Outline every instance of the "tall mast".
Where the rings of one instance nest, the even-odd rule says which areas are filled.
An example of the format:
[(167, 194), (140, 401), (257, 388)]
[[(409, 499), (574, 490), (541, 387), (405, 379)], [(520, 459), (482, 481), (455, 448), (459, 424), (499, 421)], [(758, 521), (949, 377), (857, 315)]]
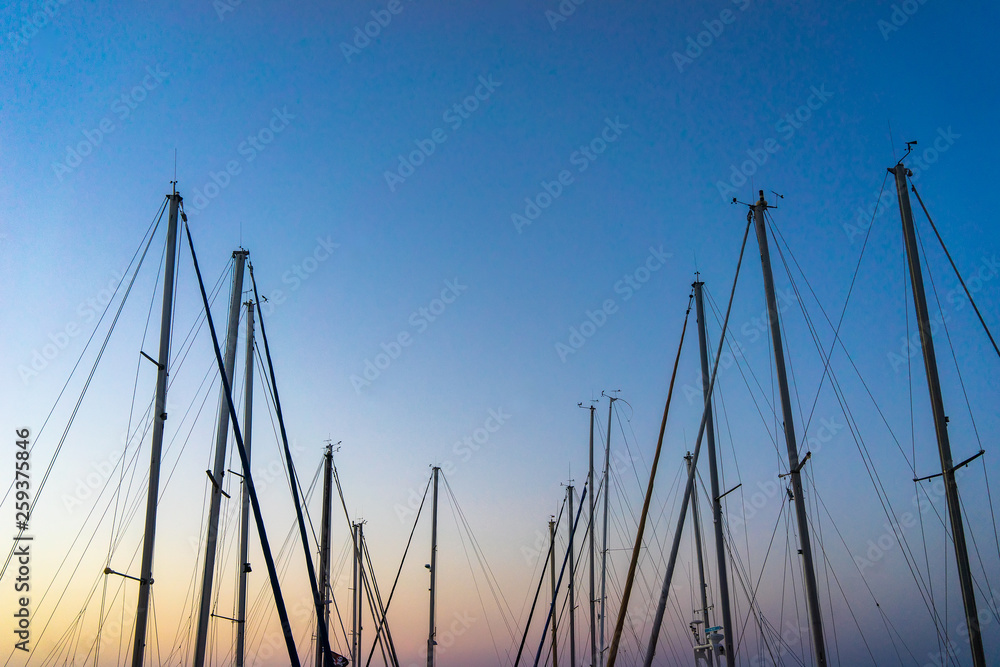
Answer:
[[(327, 445), (324, 460), (324, 477), (321, 534), (319, 561), (319, 589), (324, 608), (322, 617), (318, 622), (322, 623), (325, 628), (329, 628), (329, 604), (328, 595), (329, 591), (330, 561), (331, 510), (332, 502), (332, 459), (333, 447), (332, 443)], [(315, 667), (325, 667), (323, 648), (319, 640), (321, 630), (317, 629), (317, 639)]]
[(801, 467), (794, 430), (793, 415), (787, 379), (782, 343), (780, 325), (768, 248), (767, 233), (764, 215), (768, 205), (760, 189), (759, 200), (752, 208), (760, 251), (771, 333), (775, 359), (776, 373), (779, 386), (790, 477), (797, 521), (807, 605), (813, 649), (818, 667), (826, 667), (827, 661), (817, 583), (814, 567), (809, 525), (800, 473)]
[[(707, 593), (701, 539), (700, 520), (696, 490), (691, 492), (691, 506), (699, 583), (702, 628), (701, 629), (704, 644), (708, 644), (707, 651), (710, 665), (716, 665), (717, 661), (709, 641), (707, 631), (710, 626), (709, 619)], [(692, 475), (692, 456), (689, 451), (684, 458), (687, 463), (688, 473)], [(696, 656), (699, 649), (697, 645), (695, 648)], [(705, 649), (704, 645), (700, 648)]]
[(440, 467), (434, 466), (433, 472), (432, 532), (432, 543), (430, 568), (430, 588), (429, 629), (427, 649), (427, 667), (434, 667), (434, 648), (436, 644), (435, 637), (436, 632), (435, 621), (436, 566), (437, 552), (438, 495), (438, 486)]
[(595, 495), (594, 484), (594, 437), (595, 405), (589, 405), (590, 420), (588, 488), (590, 492), (589, 503), (589, 596), (591, 648), (591, 667), (597, 667), (597, 650), (595, 604), (595, 525), (594, 521), (595, 507), (594, 499)]
[(364, 520), (357, 522), (357, 538), (355, 542), (356, 548), (356, 570), (357, 574), (356, 591), (356, 601), (355, 605), (356, 613), (356, 635), (357, 657), (360, 660), (363, 647), (362, 642), (363, 620), (363, 611), (365, 584), (363, 555), (364, 549), (364, 537), (363, 530)]
[(360, 610), (359, 577), (360, 570), (359, 565), (359, 536), (360, 522), (352, 524), (352, 538), (354, 549), (354, 553), (352, 575), (352, 634), (351, 665), (356, 665), (360, 656)]
[(160, 337), (153, 428), (151, 446), (151, 458), (137, 609), (131, 666), (143, 667), (150, 594), (152, 582), (152, 564), (159, 490), (160, 462), (164, 428), (166, 417), (166, 399), (171, 331), (171, 326), (177, 245), (178, 209), (182, 199), (176, 191), (176, 181), (173, 181), (169, 207)]
[[(242, 480), (239, 577), (237, 628), (236, 667), (243, 667), (245, 658), (246, 600), (247, 576), (250, 571), (250, 565), (248, 561), (249, 505), (249, 496), (246, 480)], [(244, 446), (249, 461), (251, 452), (252, 403), (254, 348), (254, 304), (252, 300), (245, 303), (247, 307), (247, 326), (246, 347), (244, 429)]]
[[(689, 470), (687, 480), (666, 569), (665, 576), (655, 614), (645, 657), (643, 663), (644, 667), (651, 667), (655, 655), (656, 647), (665, 612), (667, 599), (672, 585), (672, 579), (675, 569), (679, 551), (683, 528), (691, 499), (695, 495), (694, 486), (694, 468), (689, 464)], [(696, 465), (700, 451), (706, 417), (703, 412), (702, 424), (699, 429), (692, 461)], [(615, 644), (613, 644), (612, 653), (616, 652), (620, 629), (616, 628)], [(621, 616), (618, 625), (621, 626)]]
[(706, 432), (710, 473), (710, 483), (713, 502), (712, 506), (719, 588), (726, 659), (728, 665), (736, 665), (736, 658), (733, 637), (734, 627), (732, 623), (729, 593), (727, 560), (725, 554), (719, 481), (713, 417), (709, 386), (708, 346), (703, 301), (703, 282), (697, 280), (693, 283), (696, 305), (698, 326), (703, 390), (707, 413)]
[[(574, 530), (575, 526), (571, 524), (569, 528), (569, 612), (570, 634), (570, 667), (576, 667), (575, 624), (575, 566), (574, 543)], [(569, 516), (573, 516), (573, 496), (574, 486), (571, 484), (567, 486), (568, 506)]]
[(889, 171), (894, 171), (916, 313), (937, 440), (953, 541), (956, 557), (965, 616), (974, 666), (981, 667), (986, 665), (972, 577), (970, 568), (958, 490), (947, 428), (948, 419), (944, 410), (929, 316), (924, 289), (919, 255), (906, 181), (909, 170), (901, 163)]
[[(206, 654), (209, 624), (211, 617), (211, 601), (217, 548), (218, 528), (221, 509), (222, 487), (229, 430), (229, 414), (224, 385), (221, 391), (214, 466), (211, 476), (212, 485), (198, 623), (193, 664), (197, 667), (204, 667)], [(234, 268), (226, 343), (225, 372), (230, 386), (232, 386), (235, 364), (245, 260), (248, 254), (246, 250), (241, 249), (233, 252)]]
[(606, 588), (606, 581), (608, 538), (609, 483), (610, 457), (611, 423), (614, 402), (617, 398), (609, 394), (609, 414), (607, 426), (605, 456), (603, 474), (602, 491), (603, 499), (601, 585), (600, 600), (599, 655), (600, 667), (604, 666), (606, 658), (605, 651)]
[(557, 623), (555, 614), (557, 594), (557, 587), (555, 569), (556, 565), (555, 546), (555, 520), (551, 518), (549, 522), (550, 540), (551, 547), (550, 552), (551, 557), (550, 561), (552, 600), (552, 604), (551, 608), (553, 611), (551, 620), (552, 638), (552, 647), (553, 667), (558, 667)]

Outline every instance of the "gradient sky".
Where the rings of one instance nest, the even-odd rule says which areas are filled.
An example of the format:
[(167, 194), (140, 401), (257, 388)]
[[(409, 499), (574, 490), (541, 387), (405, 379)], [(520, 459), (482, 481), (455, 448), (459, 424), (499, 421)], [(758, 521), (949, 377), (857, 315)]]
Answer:
[[(615, 389), (627, 402), (611, 445), (621, 466), (619, 506), (639, 507), (695, 270), (725, 309), (747, 213), (728, 199), (755, 200), (758, 187), (778, 206), (773, 218), (829, 317), (840, 316), (885, 173), (912, 139), (925, 166), (914, 179), (965, 278), (992, 330), (1000, 329), (1000, 234), (992, 223), (998, 87), (997, 7), (988, 3), (775, 3), (729, 0), (689, 6), (656, 2), (432, 3), (408, 0), (345, 5), (224, 0), (118, 6), (27, 0), (2, 9), (0, 98), (0, 345), (0, 416), (12, 461), (14, 427), (40, 428), (79, 355), (93, 362), (94, 307), (119, 280), (176, 173), (206, 281), (214, 284), (239, 245), (249, 248), (260, 290), (270, 298), (266, 321), (287, 423), (303, 485), (313, 478), (326, 438), (344, 442), (336, 458), (351, 518), (364, 518), (384, 597), (412, 525), (407, 503), (422, 494), (432, 464), (441, 465), (513, 611), (518, 640), (538, 571), (529, 554), (572, 478), (579, 492), (586, 477), (587, 414), (576, 406)], [(121, 456), (134, 382), (140, 413), (150, 398), (155, 375), (137, 351), (156, 351), (162, 228), (34, 516), (36, 586), (68, 577), (56, 571), (81, 525), (96, 540), (30, 663), (14, 653), (7, 664), (37, 664), (59, 641), (106, 562), (110, 527), (83, 523), (88, 511), (112, 497), (88, 493), (87, 477)], [(900, 442), (898, 449), (842, 351), (832, 364), (897, 514), (912, 509), (913, 477), (940, 471), (918, 354), (910, 383), (903, 343), (913, 328), (894, 190), (889, 180), (845, 319), (842, 339)], [(885, 533), (885, 519), (841, 405), (826, 382), (806, 436), (821, 442), (810, 462), (813, 522), (821, 522), (833, 568), (823, 598), (843, 665), (872, 663), (832, 578), (835, 571), (880, 665), (896, 660), (873, 596), (922, 666), (939, 649), (897, 544), (865, 570), (870, 596), (852, 563)], [(210, 340), (202, 328), (171, 392), (171, 417), (209, 397), (202, 417), (166, 434), (191, 443), (164, 459), (176, 469), (161, 500), (155, 590), (161, 642), (183, 629), (202, 513), (218, 389), (198, 386), (213, 364)], [(730, 327), (760, 385), (731, 368), (719, 372), (727, 419), (719, 431), (728, 487), (743, 483), (726, 510), (737, 514), (785, 468), (774, 442), (769, 339), (759, 324), (764, 305), (756, 241), (750, 236)], [(479, 618), (440, 656), (440, 665), (494, 665), (512, 645), (487, 593), (483, 612), (447, 501), (442, 501), (439, 633), (464, 613)], [(997, 431), (997, 359), (921, 215), (918, 219), (979, 435)], [(698, 428), (698, 356), (691, 317), (661, 468), (647, 568), (652, 579), (677, 506), (671, 488)], [(419, 664), (425, 652), (428, 525), (423, 517), (391, 616), (401, 658)], [(984, 470), (995, 483), (1000, 467), (990, 449), (959, 482), (979, 551), (974, 567), (985, 592), (1000, 576)], [(783, 315), (799, 418), (810, 414), (823, 367), (799, 307), (792, 302)], [(938, 349), (956, 461), (980, 450), (943, 330)], [(939, 523), (929, 528), (927, 561), (963, 665), (953, 557), (944, 550)], [(745, 525), (731, 527), (756, 579), (782, 504), (772, 495)], [(778, 553), (764, 570), (761, 608), (775, 626), (794, 621), (797, 599)], [(665, 632), (659, 661), (689, 660), (690, 542), (684, 541), (679, 619)], [(186, 245), (181, 248), (174, 352), (202, 308)], [(32, 456), (35, 483), (41, 479), (83, 381), (79, 370)], [(280, 546), (291, 517), (287, 487), (277, 480), (262, 491), (272, 543)], [(142, 498), (149, 437), (124, 450), (136, 477), (125, 498)], [(257, 416), (261, 473), (279, 460), (266, 409)], [(304, 598), (301, 547), (293, 544), (287, 596), (295, 604)], [(476, 449), (458, 444), (486, 426), (493, 410), (505, 422)], [(126, 571), (140, 535), (134, 525), (111, 562)], [(804, 303), (827, 349), (833, 337), (815, 300)], [(130, 627), (135, 591), (126, 584), (115, 613)], [(572, 332), (611, 302), (581, 346)], [(777, 288), (789, 295), (790, 281), (772, 244)], [(16, 603), (5, 574), (0, 599), (4, 619)], [(986, 625), (988, 657), (1000, 661), (995, 625)], [(368, 41), (357, 36), (378, 16), (392, 18)], [(337, 513), (334, 555), (347, 538), (346, 520)], [(233, 577), (226, 574), (219, 614), (229, 609)], [(631, 519), (622, 520), (612, 546), (625, 547)], [(253, 586), (261, 590), (265, 568), (255, 554)], [(309, 625), (301, 615), (295, 630), (308, 648)], [(223, 297), (214, 303), (217, 328), (225, 321)], [(32, 627), (52, 613), (54, 591)], [(822, 422), (840, 426), (823, 441)], [(256, 664), (284, 665), (281, 653)], [(906, 537), (919, 549), (919, 527)]]

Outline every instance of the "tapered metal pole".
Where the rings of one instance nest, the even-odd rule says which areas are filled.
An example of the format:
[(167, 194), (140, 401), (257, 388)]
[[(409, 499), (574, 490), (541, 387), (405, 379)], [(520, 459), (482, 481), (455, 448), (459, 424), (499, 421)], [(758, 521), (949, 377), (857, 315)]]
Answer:
[(434, 657), (436, 641), (435, 608), (436, 578), (437, 543), (438, 505), (438, 485), (440, 468), (435, 466), (433, 472), (432, 532), (432, 544), (430, 568), (430, 587), (429, 630), (427, 648), (427, 667), (434, 667)]
[(359, 544), (358, 540), (359, 528), (359, 522), (352, 524), (352, 538), (354, 551), (352, 575), (352, 634), (351, 665), (356, 665), (360, 656), (359, 635), (360, 598), (358, 590), (359, 586)]
[(610, 458), (611, 422), (614, 402), (617, 398), (609, 395), (609, 415), (607, 424), (606, 443), (602, 488), (603, 500), (601, 584), (600, 601), (599, 646), (599, 665), (603, 667), (606, 661), (605, 650), (606, 593), (606, 582), (608, 539), (609, 482)]
[[(575, 562), (574, 543), (573, 526), (570, 526), (569, 541), (569, 613), (570, 635), (570, 667), (576, 667), (575, 623)], [(574, 487), (570, 484), (567, 489), (569, 515), (573, 516), (573, 495)]]
[[(665, 611), (667, 599), (672, 585), (672, 579), (675, 569), (679, 551), (681, 539), (690, 501), (694, 493), (694, 469), (689, 465), (689, 472), (670, 552), (661, 592), (655, 613), (643, 665), (647, 667), (651, 667), (653, 661)], [(703, 418), (692, 459), (696, 465), (700, 451), (704, 426), (704, 416)]]
[[(555, 598), (553, 598), (553, 602), (550, 608), (549, 613), (546, 619), (542, 634), (535, 656), (533, 667), (538, 667), (541, 657), (546, 635), (548, 631), (550, 624), (556, 617)], [(577, 512), (576, 518), (570, 516), (567, 518), (571, 521), (570, 530), (570, 543), (573, 543), (575, 532), (578, 526), (582, 513), (582, 505)], [(556, 586), (556, 591), (561, 586), (563, 577), (566, 570), (567, 564), (570, 560), (570, 552), (567, 550), (560, 568)], [(581, 500), (584, 500), (588, 491), (585, 486)]]
[[(550, 560), (552, 603), (551, 607), (553, 614), (556, 607), (557, 592), (556, 575), (555, 526), (555, 520), (549, 520), (550, 542)], [(557, 619), (554, 615), (551, 620), (552, 638), (552, 649), (553, 667), (558, 667)]]
[[(218, 369), (225, 391), (227, 406), (231, 416), (235, 442), (251, 502), (257, 531), (280, 624), (288, 653), (289, 663), (292, 667), (298, 667), (300, 663), (277, 573), (266, 531), (247, 453), (238, 421), (230, 384), (225, 374), (224, 361), (212, 318), (209, 301), (197, 259), (191, 234), (189, 228), (184, 228), (200, 292)], [(254, 284), (254, 299), (259, 310), (259, 297)]]
[(709, 379), (708, 346), (703, 298), (703, 282), (697, 281), (693, 284), (695, 297), (699, 336), (700, 355), (704, 398), (708, 414), (706, 428), (711, 493), (713, 498), (712, 511), (715, 537), (716, 557), (719, 581), (719, 591), (726, 658), (728, 665), (736, 665), (735, 645), (733, 638), (735, 627), (732, 623), (728, 578), (728, 567), (725, 550), (716, 445), (714, 434), (714, 421), (712, 413), (712, 405), (709, 395)]
[[(240, 545), (237, 628), (236, 667), (243, 667), (245, 659), (246, 604), (247, 578), (251, 568), (248, 559), (249, 517), (249, 493), (245, 479), (242, 483)], [(247, 324), (245, 372), (244, 444), (249, 461), (251, 454), (252, 405), (254, 354), (254, 301), (247, 301)]]
[[(699, 582), (703, 643), (710, 644), (707, 631), (710, 626), (709, 614), (701, 538), (700, 515), (699, 516), (697, 489), (691, 493), (691, 507)], [(685, 459), (687, 463), (689, 475), (693, 469), (691, 453), (689, 451)], [(709, 648), (710, 664), (717, 665), (717, 660), (713, 649)]]
[(176, 191), (176, 181), (169, 197), (169, 207), (160, 337), (153, 428), (151, 446), (151, 458), (137, 609), (135, 629), (133, 638), (132, 667), (143, 667), (148, 619), (150, 591), (152, 583), (152, 568), (159, 489), (160, 464), (164, 427), (167, 418), (166, 399), (171, 331), (171, 321), (175, 280), (175, 269), (177, 245), (178, 211), (182, 199)]
[[(324, 478), (321, 534), (319, 560), (319, 589), (324, 609), (321, 621), (325, 628), (329, 628), (329, 595), (331, 595), (329, 583), (330, 573), (330, 544), (332, 497), (332, 444), (327, 446), (324, 458)], [(315, 667), (330, 667), (326, 663), (323, 649), (319, 637), (321, 633), (318, 627), (315, 663)]]
[(355, 543), (357, 548), (357, 600), (356, 605), (357, 627), (357, 657), (360, 660), (363, 649), (362, 637), (363, 633), (363, 609), (365, 589), (364, 562), (363, 561), (364, 539), (363, 526), (365, 521), (359, 521), (357, 525), (357, 539)]
[[(211, 618), (211, 604), (223, 484), (229, 428), (229, 414), (223, 388), (220, 403), (211, 491), (200, 604), (193, 663), (195, 667), (204, 667), (206, 655), (209, 625)], [(231, 387), (234, 374), (245, 261), (248, 253), (241, 249), (233, 252), (234, 270), (228, 319), (225, 358), (225, 373)]]
[[(692, 456), (693, 469), (689, 472), (669, 558), (644, 662), (644, 667), (651, 667), (671, 585), (679, 549), (682, 530), (694, 484), (694, 470), (698, 463), (701, 446), (709, 415), (706, 400)], [(628, 597), (630, 592), (653, 488), (658, 461), (661, 451), (672, 393), (690, 310), (690, 300), (682, 329), (681, 340), (671, 377), (668, 395), (650, 475), (650, 479), (639, 524), (639, 530), (635, 543), (629, 572), (623, 594), (622, 608), (619, 613), (608, 662), (609, 667), (614, 667), (624, 623)], [(722, 326), (722, 331), (727, 331), (736, 285), (740, 271), (750, 227), (748, 220), (742, 243), (731, 295)], [(721, 356), (724, 338), (720, 338), (709, 383), (709, 396), (714, 388)]]
[(893, 170), (896, 184), (917, 319), (943, 476), (946, 497), (966, 622), (974, 666), (981, 667), (986, 665), (973, 582), (969, 562), (965, 533), (947, 426), (948, 420), (944, 410), (929, 315), (923, 283), (920, 259), (907, 188), (907, 168), (902, 164), (897, 164)]
[(768, 206), (761, 189), (759, 200), (753, 207), (753, 215), (759, 244), (771, 334), (775, 359), (776, 374), (779, 387), (793, 501), (795, 506), (806, 597), (812, 643), (817, 666), (826, 667), (827, 660), (817, 582), (814, 566), (808, 518), (802, 483), (791, 401), (788, 387), (778, 311), (768, 248), (767, 231), (764, 214)]
[(595, 525), (594, 520), (595, 516), (594, 461), (594, 438), (595, 406), (589, 406), (590, 418), (588, 487), (590, 491), (589, 506), (589, 600), (591, 647), (591, 667), (597, 667), (597, 648), (595, 602)]

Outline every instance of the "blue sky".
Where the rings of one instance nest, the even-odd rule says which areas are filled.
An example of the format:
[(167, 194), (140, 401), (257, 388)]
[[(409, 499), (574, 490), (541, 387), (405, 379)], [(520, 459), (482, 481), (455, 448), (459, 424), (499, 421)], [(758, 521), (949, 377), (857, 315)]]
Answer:
[[(352, 515), (369, 520), (373, 552), (389, 579), (411, 525), (397, 516), (413, 488), (422, 493), (430, 464), (453, 464), (452, 485), (512, 600), (522, 599), (535, 576), (521, 553), (558, 507), (563, 482), (586, 478), (586, 413), (576, 406), (617, 388), (631, 406), (623, 425), (638, 460), (621, 493), (634, 501), (648, 469), (694, 271), (700, 271), (720, 309), (726, 306), (746, 214), (727, 200), (755, 201), (758, 187), (778, 206), (774, 220), (830, 318), (840, 315), (885, 172), (915, 139), (915, 181), (965, 278), (992, 329), (1000, 326), (996, 228), (991, 224), (997, 95), (996, 7), (984, 2), (956, 7), (942, 2), (797, 4), (721, 0), (695, 7), (653, 2), (431, 3), (409, 0), (350, 5), (202, 2), (123, 6), (31, 1), (9, 5), (2, 12), (0, 274), (4, 361), (0, 393), (4, 426), (40, 426), (95, 324), (91, 304), (125, 269), (176, 172), (204, 274), (214, 283), (239, 244), (249, 248), (260, 290), (270, 298), (266, 321), (289, 428), (303, 477), (318, 465), (323, 439), (343, 440), (338, 462)], [(905, 277), (894, 190), (889, 180), (842, 330), (845, 344), (919, 474), (932, 474), (937, 463), (918, 355), (913, 357), (914, 427), (910, 426)], [(53, 470), (57, 483), (72, 489), (87, 469), (119, 453), (141, 342), (163, 242), (161, 231), (64, 455)], [(885, 528), (841, 405), (826, 383), (807, 437), (825, 420), (842, 425), (812, 460), (816, 486), (851, 549), (861, 555)], [(994, 431), (996, 356), (957, 289), (958, 285), (924, 222), (924, 239), (980, 434)], [(773, 413), (761, 419), (741, 374), (731, 367), (720, 374), (732, 436), (722, 460), (750, 488), (778, 473)], [(911, 471), (842, 353), (833, 363), (863, 435), (903, 512), (914, 493)], [(764, 305), (757, 251), (751, 234), (730, 328), (772, 406), (769, 340), (758, 324)], [(194, 536), (211, 436), (186, 450), (161, 505), (162, 526), (181, 543)], [(701, 417), (691, 389), (699, 371), (691, 317), (657, 500), (662, 506)], [(904, 562), (890, 554), (871, 571), (898, 628), (925, 627), (907, 636), (918, 659), (936, 650)], [(808, 417), (823, 368), (797, 304), (783, 314), (801, 415)], [(948, 346), (938, 346), (957, 460), (978, 451)], [(426, 586), (419, 556), (397, 621), (416, 661), (422, 656)], [(182, 413), (212, 361), (203, 330), (174, 392)], [(982, 462), (969, 473), (967, 509), (984, 545), (992, 541)], [(176, 331), (186, 331), (201, 308), (189, 258), (182, 247)], [(495, 664), (489, 636), (480, 624), (441, 661)], [(56, 536), (81, 520), (47, 490), (51, 558), (67, 549)], [(468, 589), (442, 575), (443, 615), (479, 608)], [(746, 545), (765, 548), (781, 503), (768, 501), (763, 523), (748, 522)], [(486, 425), (492, 413), (509, 415), (477, 450), (457, 445)], [(288, 499), (273, 488), (273, 533), (285, 535)], [(781, 567), (766, 570), (777, 600), (767, 612), (780, 617)], [(454, 540), (441, 556), (456, 571), (468, 569)], [(999, 556), (984, 548), (980, 571), (1000, 576)], [(55, 447), (55, 425), (35, 455), (41, 469)], [(871, 661), (865, 652), (841, 641), (844, 662)], [(838, 543), (837, 574), (858, 574)], [(772, 245), (779, 291), (792, 289)], [(214, 393), (195, 433), (209, 433)], [(677, 627), (669, 640), (686, 653), (686, 629)], [(154, 350), (157, 306), (143, 349)], [(152, 373), (141, 366), (138, 384), (152, 391)], [(813, 321), (824, 321), (815, 301), (804, 299)], [(863, 596), (851, 602), (881, 624)], [(996, 459), (987, 451), (984, 468), (996, 476)], [(48, 344), (60, 349), (30, 366)], [(657, 539), (666, 540), (670, 503)], [(176, 573), (186, 583), (193, 563)]]

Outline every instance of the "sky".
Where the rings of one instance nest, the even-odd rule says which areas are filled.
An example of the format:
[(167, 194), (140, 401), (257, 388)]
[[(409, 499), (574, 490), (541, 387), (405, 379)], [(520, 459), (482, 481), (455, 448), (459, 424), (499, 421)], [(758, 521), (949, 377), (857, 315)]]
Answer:
[[(72, 655), (91, 664), (121, 664), (134, 617), (136, 586), (101, 574), (105, 566), (136, 576), (149, 453), (148, 416), (156, 369), (138, 354), (157, 351), (166, 217), (160, 225), (59, 454), (53, 457), (134, 266), (131, 261), (176, 180), (207, 288), (221, 287), (212, 315), (222, 335), (233, 249), (249, 249), (295, 465), (307, 488), (331, 440), (350, 521), (363, 521), (383, 599), (391, 587), (433, 465), (442, 467), (453, 496), (441, 490), (438, 609), (439, 665), (512, 665), (548, 545), (548, 524), (572, 483), (579, 503), (588, 472), (588, 404), (597, 405), (598, 468), (608, 422), (606, 392), (619, 391), (612, 426), (609, 624), (614, 618), (695, 275), (705, 282), (712, 304), (706, 321), (714, 355), (737, 267), (749, 203), (760, 189), (774, 206), (771, 253), (793, 388), (797, 437), (808, 452), (806, 497), (819, 548), (827, 647), (841, 664), (934, 664), (946, 641), (956, 642), (951, 664), (972, 664), (961, 625), (954, 556), (943, 536), (944, 497), (911, 479), (940, 471), (914, 322), (891, 168), (916, 141), (905, 163), (989, 329), (1000, 329), (1000, 234), (990, 222), (998, 97), (996, 5), (924, 1), (819, 4), (721, 0), (691, 6), (658, 2), (431, 3), (414, 0), (337, 4), (222, 0), (138, 5), (28, 0), (0, 10), (0, 347), (0, 414), (12, 481), (19, 428), (31, 433), (31, 494), (52, 466), (31, 518), (31, 654), (16, 650), (5, 629), (4, 664), (54, 664)], [(775, 660), (810, 663), (792, 512), (779, 473), (787, 472), (756, 238), (749, 235), (736, 288), (716, 402), (724, 489), (741, 484), (723, 510), (738, 560), (740, 665), (771, 664), (746, 600), (755, 586), (759, 613), (787, 645), (771, 644)], [(164, 476), (156, 540), (154, 661), (177, 665), (190, 647), (191, 597), (205, 517), (219, 387), (187, 242), (179, 250)], [(931, 314), (955, 461), (986, 451), (959, 476), (990, 662), (998, 662), (1000, 552), (989, 493), (1000, 467), (984, 441), (997, 427), (997, 356), (914, 198), (929, 275)], [(691, 313), (683, 344), (624, 660), (644, 649), (680, 502), (676, 484), (702, 418), (696, 320)], [(424, 510), (388, 616), (402, 665), (425, 663), (430, 522)], [(295, 515), (258, 367), (254, 468), (271, 545), (278, 551)], [(695, 549), (687, 533), (656, 664), (690, 664)], [(255, 665), (286, 665), (256, 538), (252, 539)], [(294, 541), (281, 555), (296, 637), (304, 657), (311, 643), (302, 547)], [(348, 519), (335, 503), (333, 542), (338, 606), (349, 606)], [(216, 613), (232, 613), (235, 514), (227, 501), (225, 538)], [(577, 654), (589, 664), (589, 605), (585, 589), (578, 599)], [(10, 620), (20, 604), (10, 570), (0, 580), (0, 611)], [(215, 622), (212, 651), (223, 662), (231, 649), (231, 623)], [(700, 499), (707, 555), (715, 552), (705, 492)], [(542, 634), (537, 612), (525, 644), (532, 657)], [(0, 515), (14, 523), (16, 497), (8, 491)], [(842, 311), (841, 345), (823, 371)], [(717, 605), (715, 563), (708, 563), (712, 604)], [(927, 601), (933, 598), (942, 630), (937, 636)], [(245, 384), (241, 360), (233, 386), (240, 397)], [(320, 511), (318, 490), (308, 501), (314, 523)], [(102, 613), (107, 634), (98, 643), (93, 634)]]

